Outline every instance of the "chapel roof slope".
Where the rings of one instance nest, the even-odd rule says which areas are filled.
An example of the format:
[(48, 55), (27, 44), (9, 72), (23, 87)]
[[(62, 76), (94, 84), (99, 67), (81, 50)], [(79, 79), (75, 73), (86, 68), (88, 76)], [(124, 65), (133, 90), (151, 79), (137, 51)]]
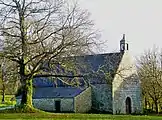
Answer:
[[(32, 98), (34, 99), (49, 98), (72, 98), (78, 95), (84, 91), (85, 90), (86, 90), (85, 88), (67, 87), (57, 87), (59, 88), (51, 87), (39, 87), (41, 88), (37, 87), (39, 88), (34, 88), (33, 90), (33, 94)], [(19, 95), (21, 96), (17, 96), (18, 100), (19, 99), (23, 96)]]
[[(105, 73), (109, 72), (112, 78), (114, 78), (114, 76), (118, 68), (123, 56), (123, 53), (119, 52), (115, 52), (117, 53), (111, 53), (99, 54), (91, 55), (79, 56), (75, 57), (76, 61), (76, 62), (80, 63), (78, 65), (80, 74), (84, 75), (87, 74), (92, 73), (91, 79), (90, 83), (93, 84), (103, 84), (107, 83), (105, 79)], [(83, 67), (84, 66), (86, 67)]]
[(60, 87), (56, 88), (52, 87), (44, 87), (42, 88), (36, 88), (33, 93), (33, 97), (34, 99), (39, 98), (70, 98), (74, 97), (78, 95), (86, 89), (74, 88), (70, 87), (72, 88)]
[[(73, 59), (73, 63), (74, 61), (76, 64), (77, 70), (77, 74), (81, 75), (85, 75), (89, 76), (90, 82), (92, 84), (105, 84), (108, 82), (105, 80), (105, 76), (104, 72), (109, 72), (112, 78), (114, 78), (115, 73), (118, 68), (119, 65), (122, 59), (123, 55), (123, 53), (119, 52), (115, 52), (117, 53), (113, 53), (97, 54), (91, 55), (77, 56), (67, 58), (69, 59)], [(54, 82), (48, 80), (48, 78), (35, 78), (34, 85), (36, 86), (47, 87), (56, 86), (56, 83), (59, 86), (65, 86), (64, 83), (63, 83), (58, 80)], [(82, 83), (84, 80), (81, 80), (84, 78), (79, 78), (79, 79)]]

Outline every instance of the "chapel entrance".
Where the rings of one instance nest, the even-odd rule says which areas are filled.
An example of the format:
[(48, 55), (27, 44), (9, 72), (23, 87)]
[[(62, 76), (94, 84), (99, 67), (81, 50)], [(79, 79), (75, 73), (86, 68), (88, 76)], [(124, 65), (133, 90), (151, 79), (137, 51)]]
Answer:
[(61, 105), (61, 102), (59, 101), (55, 101), (55, 107), (56, 113), (59, 113), (60, 111), (61, 106), (60, 108)]
[(130, 97), (127, 97), (126, 100), (126, 114), (131, 114), (131, 101)]

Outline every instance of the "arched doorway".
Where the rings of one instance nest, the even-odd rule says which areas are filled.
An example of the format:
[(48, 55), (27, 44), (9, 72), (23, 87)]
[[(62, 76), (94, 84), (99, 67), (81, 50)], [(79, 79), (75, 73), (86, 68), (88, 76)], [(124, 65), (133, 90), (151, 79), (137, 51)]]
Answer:
[(131, 101), (130, 97), (127, 97), (126, 100), (126, 114), (131, 114)]

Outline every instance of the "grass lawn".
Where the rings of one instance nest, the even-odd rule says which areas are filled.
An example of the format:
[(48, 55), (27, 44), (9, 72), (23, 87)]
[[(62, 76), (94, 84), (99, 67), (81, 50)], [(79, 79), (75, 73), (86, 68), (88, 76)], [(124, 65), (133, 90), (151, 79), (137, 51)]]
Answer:
[(19, 113), (7, 114), (8, 113), (2, 114), (1, 112), (0, 117), (0, 119), (12, 119), (21, 120), (25, 119), (28, 120), (26, 119), (35, 120), (77, 120), (75, 119), (82, 120), (162, 120), (162, 116), (139, 116), (123, 115), (116, 115), (100, 114), (60, 114), (44, 113), (31, 113), (29, 114), (25, 113), (21, 114), (23, 113)]
[(14, 105), (16, 104), (16, 101), (10, 101), (11, 98), (15, 96), (11, 95), (5, 95), (5, 103), (3, 103), (1, 102), (2, 100), (2, 95), (0, 95), (0, 104), (0, 108), (3, 107)]

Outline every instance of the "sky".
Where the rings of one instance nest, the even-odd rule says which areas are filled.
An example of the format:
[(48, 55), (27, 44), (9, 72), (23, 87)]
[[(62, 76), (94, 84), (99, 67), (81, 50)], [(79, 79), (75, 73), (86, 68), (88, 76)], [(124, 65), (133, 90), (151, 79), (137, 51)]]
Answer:
[(154, 46), (161, 48), (162, 48), (162, 0), (78, 0), (81, 7), (81, 8), (86, 9), (91, 13), (91, 19), (94, 20), (95, 26), (95, 27), (101, 31), (101, 40), (106, 41), (103, 47), (104, 49), (105, 50), (100, 52), (110, 52), (119, 51), (119, 43), (122, 38), (122, 34), (126, 34), (126, 40), (128, 41), (129, 45), (129, 51), (134, 57), (138, 57), (139, 56), (146, 50), (150, 49)]

